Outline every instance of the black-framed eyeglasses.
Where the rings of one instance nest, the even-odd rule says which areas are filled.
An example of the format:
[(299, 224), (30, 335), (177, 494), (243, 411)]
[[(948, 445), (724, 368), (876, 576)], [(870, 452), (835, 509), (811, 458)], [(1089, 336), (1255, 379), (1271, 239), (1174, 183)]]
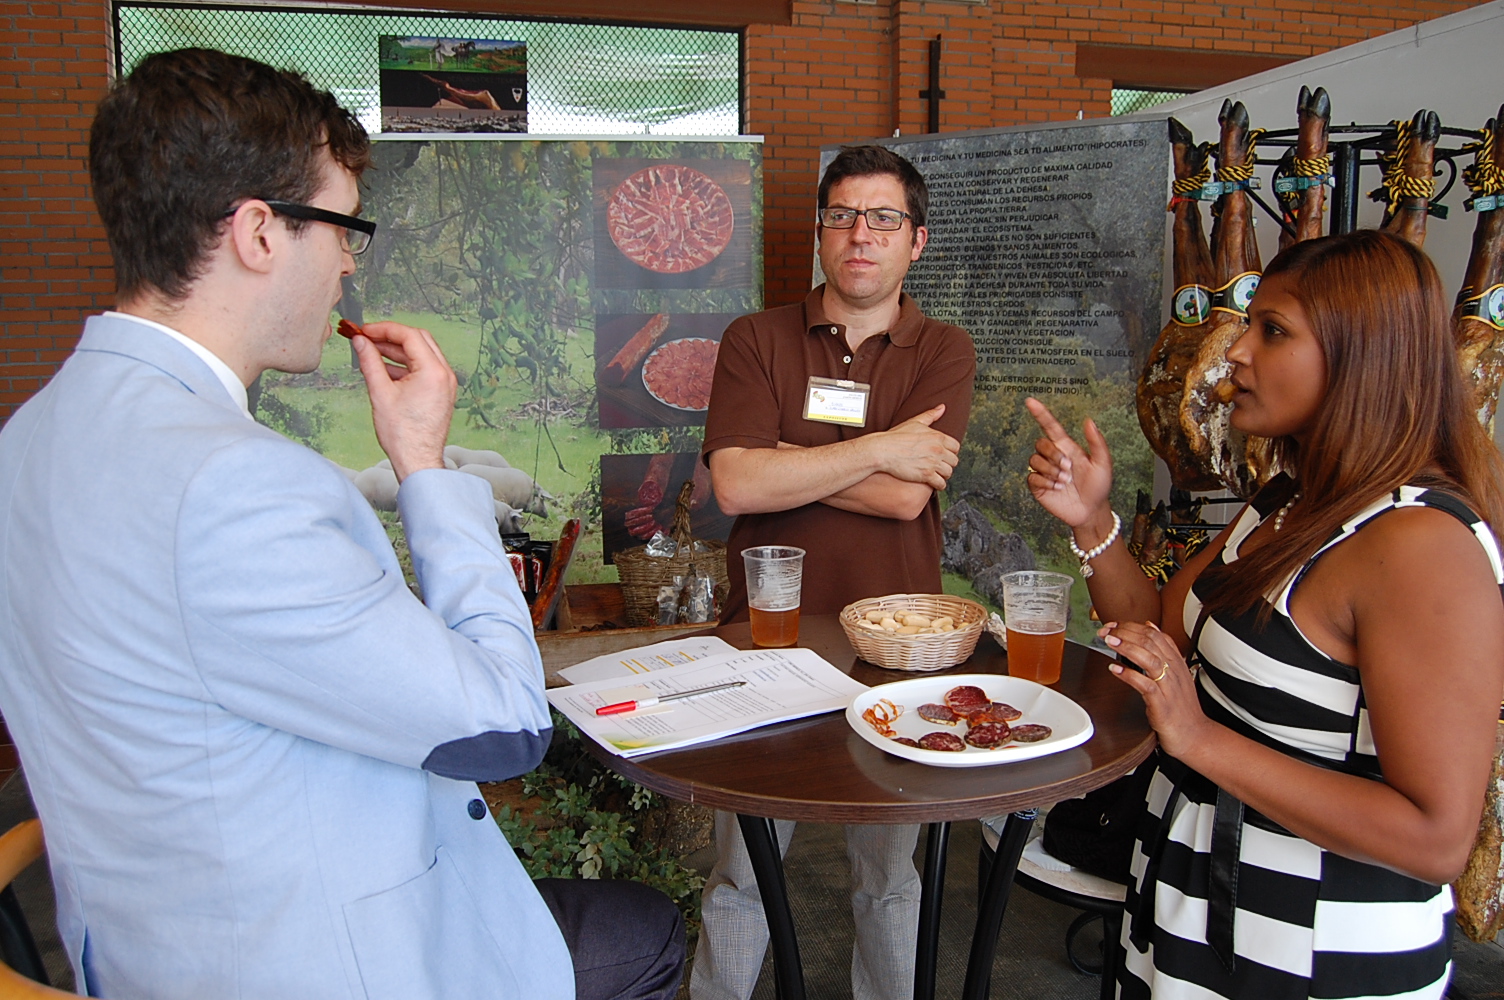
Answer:
[[(377, 229), (376, 222), (311, 206), (271, 199), (261, 199), (275, 213), (293, 218), (326, 223), (341, 229), (345, 249), (352, 255), (360, 255), (368, 248)], [(233, 215), (238, 208), (226, 211), (226, 217)]]
[(822, 226), (833, 229), (848, 229), (854, 227), (858, 217), (865, 217), (868, 228), (874, 231), (896, 231), (902, 228), (905, 219), (911, 218), (910, 213), (890, 208), (871, 208), (864, 210), (840, 207), (833, 207), (817, 210), (817, 219)]

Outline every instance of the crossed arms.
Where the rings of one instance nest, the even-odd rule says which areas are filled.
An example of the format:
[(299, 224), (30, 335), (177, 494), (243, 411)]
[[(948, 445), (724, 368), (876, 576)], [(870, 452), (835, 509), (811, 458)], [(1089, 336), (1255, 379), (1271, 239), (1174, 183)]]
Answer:
[(774, 512), (820, 502), (850, 512), (910, 521), (923, 511), (934, 491), (944, 488), (958, 460), (959, 441), (931, 425), (945, 413), (945, 404), (940, 404), (890, 429), (826, 445), (807, 448), (780, 441), (775, 448), (724, 447), (709, 454), (714, 491), (723, 511), (733, 515)]

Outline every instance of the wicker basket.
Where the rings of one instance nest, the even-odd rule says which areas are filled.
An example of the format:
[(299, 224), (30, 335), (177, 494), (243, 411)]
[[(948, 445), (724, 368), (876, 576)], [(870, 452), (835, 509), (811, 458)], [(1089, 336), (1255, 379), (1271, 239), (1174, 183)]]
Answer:
[[(931, 672), (955, 666), (971, 656), (983, 631), (988, 612), (982, 605), (966, 599), (942, 594), (899, 594), (859, 601), (844, 608), (839, 619), (849, 641), (862, 659), (884, 668), (912, 672)], [(957, 623), (955, 631), (936, 634), (900, 636), (864, 628), (857, 624), (870, 610), (914, 611), (931, 618), (949, 616)]]
[(674, 576), (686, 574), (692, 564), (714, 578), (718, 591), (723, 595), (729, 582), (725, 543), (717, 541), (702, 541), (697, 544), (709, 550), (696, 552), (689, 526), (689, 503), (693, 490), (692, 481), (686, 481), (681, 489), (676, 506), (671, 533), (679, 547), (677, 554), (671, 557), (647, 555), (645, 545), (617, 553), (614, 559), (623, 593), (628, 627), (644, 627), (658, 624), (658, 593), (661, 586), (672, 585)]

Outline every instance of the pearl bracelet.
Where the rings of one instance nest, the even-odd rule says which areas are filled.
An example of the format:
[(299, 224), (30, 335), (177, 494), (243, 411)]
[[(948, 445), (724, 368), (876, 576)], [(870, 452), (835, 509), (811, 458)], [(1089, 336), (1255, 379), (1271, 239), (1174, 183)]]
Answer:
[(1073, 530), (1068, 536), (1070, 551), (1080, 560), (1080, 571), (1083, 579), (1089, 579), (1094, 573), (1093, 568), (1089, 565), (1090, 561), (1103, 554), (1119, 537), (1122, 523), (1120, 517), (1112, 511), (1113, 526), (1107, 537), (1100, 543), (1089, 550), (1083, 550), (1075, 543)]

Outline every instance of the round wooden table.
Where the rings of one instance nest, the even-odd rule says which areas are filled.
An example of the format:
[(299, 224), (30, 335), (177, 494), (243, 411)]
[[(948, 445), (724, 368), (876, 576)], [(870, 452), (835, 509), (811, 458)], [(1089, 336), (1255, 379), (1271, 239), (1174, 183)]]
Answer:
[[(979, 910), (963, 996), (967, 1000), (983, 1000), (1010, 887), (1037, 809), (1091, 791), (1125, 775), (1147, 757), (1156, 744), (1138, 695), (1106, 670), (1111, 658), (1100, 651), (1068, 642), (1061, 681), (1051, 686), (1076, 701), (1093, 718), (1094, 736), (1080, 747), (1035, 759), (983, 767), (950, 768), (925, 765), (882, 752), (852, 731), (842, 712), (767, 727), (694, 747), (626, 759), (592, 744), (594, 754), (615, 771), (663, 795), (737, 813), (767, 913), (780, 1000), (804, 1000), (803, 978), (772, 819), (829, 823), (928, 824), (914, 993), (917, 1000), (933, 997), (948, 822), (1009, 813)], [(857, 658), (834, 615), (806, 617), (800, 624), (800, 643), (864, 684), (877, 685), (921, 675), (878, 668)], [(945, 673), (1006, 673), (1006, 655), (990, 636), (984, 635), (971, 658)], [(737, 648), (754, 648), (746, 622), (716, 628), (712, 632)]]

